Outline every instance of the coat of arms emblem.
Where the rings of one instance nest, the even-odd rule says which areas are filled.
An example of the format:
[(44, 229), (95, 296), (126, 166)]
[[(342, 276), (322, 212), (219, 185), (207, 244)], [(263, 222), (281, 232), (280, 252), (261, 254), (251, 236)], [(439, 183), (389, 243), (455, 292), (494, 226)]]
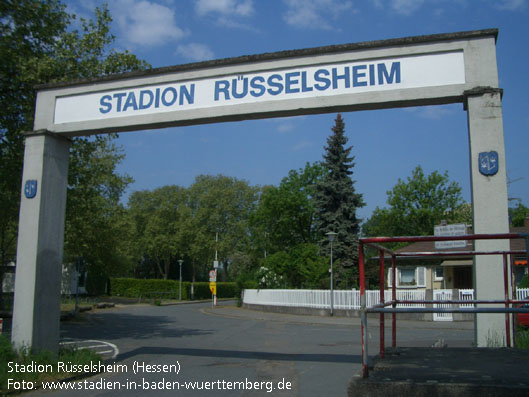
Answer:
[(25, 183), (24, 189), (24, 193), (26, 198), (30, 199), (35, 197), (37, 193), (37, 180), (27, 180)]
[(498, 171), (499, 166), (498, 161), (498, 153), (495, 151), (491, 151), (489, 152), (485, 152), (479, 153), (479, 169), (480, 173), (486, 176), (490, 176), (495, 175)]

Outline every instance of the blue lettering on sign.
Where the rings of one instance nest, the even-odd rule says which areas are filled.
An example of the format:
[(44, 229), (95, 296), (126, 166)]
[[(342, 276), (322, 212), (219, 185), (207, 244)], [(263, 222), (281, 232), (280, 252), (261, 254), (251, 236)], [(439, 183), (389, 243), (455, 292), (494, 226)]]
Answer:
[(100, 97), (99, 104), (100, 104), (99, 111), (102, 114), (106, 114), (112, 111), (117, 112), (126, 112), (150, 109), (150, 108), (169, 107), (176, 105), (194, 104), (195, 96), (195, 83), (189, 85), (171, 86), (165, 88), (145, 89), (138, 92), (132, 91), (118, 92), (111, 95), (107, 94)]
[(340, 90), (361, 87), (384, 85), (393, 85), (401, 83), (401, 65), (399, 61), (375, 63), (347, 66), (323, 67), (311, 73), (307, 71), (292, 71), (274, 73), (266, 77), (259, 75), (248, 77), (241, 75), (231, 79), (216, 80), (214, 88), (214, 101), (228, 101), (245, 98), (249, 95), (253, 97), (260, 97), (266, 94), (273, 96), (294, 94), (315, 91)]
[[(340, 93), (353, 92), (355, 88), (400, 84), (402, 80), (401, 63), (397, 61), (384, 61), (361, 64), (330, 66), (321, 66), (317, 69), (280, 71), (259, 75), (241, 75), (215, 80), (213, 89), (212, 98), (201, 98), (207, 101), (212, 99), (216, 102), (224, 102), (242, 100), (249, 97), (257, 98), (265, 96), (285, 96), (316, 91), (320, 92), (341, 90)], [(173, 85), (155, 88), (145, 88), (138, 91), (125, 91), (102, 95), (99, 100), (99, 114), (142, 111), (150, 109), (167, 108), (195, 104), (195, 82), (181, 85)]]
[(35, 197), (37, 193), (37, 180), (27, 180), (25, 183), (24, 190), (24, 194), (26, 198), (31, 199)]

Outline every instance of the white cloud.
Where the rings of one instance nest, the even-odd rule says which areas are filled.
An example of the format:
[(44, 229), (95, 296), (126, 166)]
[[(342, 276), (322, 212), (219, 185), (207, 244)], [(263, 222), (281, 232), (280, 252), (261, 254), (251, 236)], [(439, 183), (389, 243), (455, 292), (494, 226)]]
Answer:
[(408, 16), (412, 14), (420, 8), (424, 2), (424, 0), (385, 0), (387, 1), (379, 0), (372, 0), (376, 7), (381, 8), (386, 8), (389, 6), (390, 9), (395, 12), (402, 15)]
[(120, 39), (133, 46), (153, 46), (163, 44), (169, 40), (179, 40), (187, 34), (184, 30), (178, 27), (175, 20), (175, 13), (173, 9), (164, 5), (150, 1), (144, 0), (115, 0), (108, 5), (120, 31)]
[(252, 26), (240, 21), (251, 17), (254, 13), (253, 0), (196, 0), (195, 5), (195, 11), (199, 17), (204, 17), (209, 16), (214, 18), (217, 25), (229, 28), (242, 29), (253, 31), (258, 30), (253, 26)]
[(314, 146), (314, 142), (306, 141), (302, 141), (292, 147), (292, 151), (300, 151), (310, 147)]
[(496, 4), (496, 8), (501, 9), (499, 10), (514, 11), (520, 9), (526, 6), (527, 4), (527, 0), (498, 0)]
[(354, 12), (351, 1), (333, 0), (284, 0), (287, 9), (283, 16), (283, 18), (287, 24), (299, 28), (326, 29), (332, 29), (332, 23), (329, 23), (329, 19), (335, 20), (346, 11)]
[(207, 46), (203, 44), (197, 43), (188, 43), (190, 44), (180, 45), (177, 48), (176, 53), (180, 55), (186, 59), (193, 61), (202, 61), (212, 59), (214, 58), (214, 54), (212, 50)]
[(247, 17), (252, 15), (254, 11), (253, 4), (253, 0), (197, 0), (195, 4), (195, 9), (198, 15), (203, 16), (207, 14), (220, 14), (227, 16)]
[(408, 113), (414, 114), (421, 118), (432, 120), (440, 120), (453, 114), (453, 109), (449, 105), (445, 106), (431, 106), (417, 107), (405, 108), (404, 111)]

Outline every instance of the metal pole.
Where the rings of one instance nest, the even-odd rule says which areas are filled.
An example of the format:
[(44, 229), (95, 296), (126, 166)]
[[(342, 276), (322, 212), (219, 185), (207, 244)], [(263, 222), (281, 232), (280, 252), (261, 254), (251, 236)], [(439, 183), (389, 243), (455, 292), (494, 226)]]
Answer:
[(367, 379), (368, 375), (368, 352), (367, 329), (367, 315), (366, 308), (365, 285), (365, 278), (364, 259), (363, 244), (360, 240), (358, 246), (359, 250), (358, 254), (359, 262), (360, 299), (361, 309), (361, 330), (362, 352), (362, 377)]
[(182, 299), (182, 266), (183, 260), (178, 260), (180, 266), (179, 271), (179, 301), (183, 300)]
[(331, 258), (330, 277), (330, 315), (333, 316), (333, 305), (334, 301), (333, 296), (333, 241), (331, 238)]
[[(508, 302), (509, 298), (508, 291), (508, 273), (507, 266), (508, 256), (507, 254), (503, 254), (503, 262), (504, 284), (504, 290), (505, 304), (505, 308), (509, 308), (509, 304)], [(511, 347), (510, 323), (509, 318), (509, 313), (505, 313), (505, 317), (506, 337), (507, 347)]]
[[(384, 275), (385, 271), (384, 266), (384, 251), (380, 249), (379, 254), (379, 274), (380, 278), (379, 287), (379, 292), (380, 296), (379, 299), (380, 304), (384, 305)], [(385, 342), (384, 313), (380, 313), (380, 323), (379, 327), (380, 339), (380, 358), (384, 358)]]
[[(396, 259), (395, 255), (392, 255), (392, 301), (394, 302), (392, 305), (393, 308), (396, 308)], [(392, 347), (395, 348), (396, 346), (396, 313), (392, 313)]]
[[(509, 265), (510, 265), (511, 287), (511, 292), (512, 300), (516, 300), (516, 294), (515, 273), (515, 258), (514, 256), (510, 256), (510, 261)], [(516, 347), (516, 315), (513, 315), (511, 319), (511, 323), (513, 331), (513, 336), (512, 345)]]

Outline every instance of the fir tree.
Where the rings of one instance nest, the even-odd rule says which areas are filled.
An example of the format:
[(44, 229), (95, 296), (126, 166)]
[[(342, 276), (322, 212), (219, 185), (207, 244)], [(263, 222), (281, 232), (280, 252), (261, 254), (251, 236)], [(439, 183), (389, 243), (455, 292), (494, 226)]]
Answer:
[(315, 197), (316, 217), (315, 227), (320, 237), (320, 246), (323, 254), (330, 255), (330, 243), (326, 233), (331, 232), (337, 233), (333, 245), (333, 256), (335, 264), (336, 283), (350, 286), (351, 278), (357, 274), (359, 221), (356, 216), (356, 210), (364, 205), (361, 194), (356, 193), (353, 180), (351, 179), (354, 156), (350, 155), (352, 146), (345, 148), (348, 140), (344, 133), (345, 124), (339, 113), (332, 128), (333, 134), (327, 138), (323, 165), (327, 172), (322, 180), (317, 184)]

